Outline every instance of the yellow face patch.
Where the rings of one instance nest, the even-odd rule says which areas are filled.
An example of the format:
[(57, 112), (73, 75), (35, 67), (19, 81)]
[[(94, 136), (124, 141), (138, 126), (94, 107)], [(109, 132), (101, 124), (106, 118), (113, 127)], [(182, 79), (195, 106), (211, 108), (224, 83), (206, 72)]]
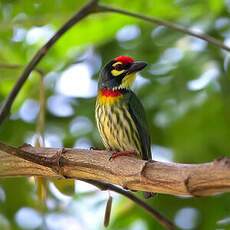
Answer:
[[(122, 80), (121, 84), (118, 88), (122, 89), (123, 88), (130, 88), (132, 85), (135, 79), (137, 73), (135, 72), (133, 73), (131, 73), (125, 76)], [(119, 68), (116, 69), (117, 64), (118, 65), (122, 65), (122, 63), (121, 62), (117, 62), (112, 65), (114, 68), (111, 72), (113, 76), (120, 76), (124, 71), (125, 73), (125, 69), (118, 70)]]
[[(114, 68), (111, 72), (113, 76), (118, 76), (124, 72), (126, 70), (120, 70), (120, 71), (115, 69)], [(122, 65), (122, 63), (121, 62), (117, 62), (115, 63), (111, 66), (116, 67), (118, 65)]]
[(111, 71), (111, 72), (113, 76), (117, 76), (123, 73), (125, 70), (123, 70), (119, 71), (114, 69), (114, 70)]
[(115, 67), (120, 64), (123, 64), (121, 62), (117, 62), (115, 63), (111, 66)]

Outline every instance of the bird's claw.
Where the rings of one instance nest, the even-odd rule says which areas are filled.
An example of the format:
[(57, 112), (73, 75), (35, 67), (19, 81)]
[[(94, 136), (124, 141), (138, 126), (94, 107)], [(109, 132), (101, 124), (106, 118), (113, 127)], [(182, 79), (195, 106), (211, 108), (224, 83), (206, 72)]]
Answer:
[(98, 147), (92, 147), (94, 146), (90, 147), (90, 150), (100, 151), (103, 150), (102, 148)]
[(114, 152), (109, 159), (109, 161), (111, 161), (115, 158), (119, 156), (134, 156), (132, 155), (137, 156), (137, 153), (136, 152), (128, 151), (124, 151), (122, 152)]

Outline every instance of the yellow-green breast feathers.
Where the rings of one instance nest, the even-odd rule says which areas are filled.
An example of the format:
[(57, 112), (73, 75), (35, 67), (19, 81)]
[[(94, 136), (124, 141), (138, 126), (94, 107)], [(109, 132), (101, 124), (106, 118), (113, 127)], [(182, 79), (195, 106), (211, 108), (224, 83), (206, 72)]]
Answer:
[(103, 143), (107, 149), (110, 149), (116, 151), (132, 151), (136, 152), (140, 157), (142, 149), (141, 151), (140, 137), (134, 121), (129, 113), (127, 103), (123, 95), (118, 95), (117, 97), (101, 95), (100, 92), (97, 99), (96, 108), (96, 118), (97, 124)]

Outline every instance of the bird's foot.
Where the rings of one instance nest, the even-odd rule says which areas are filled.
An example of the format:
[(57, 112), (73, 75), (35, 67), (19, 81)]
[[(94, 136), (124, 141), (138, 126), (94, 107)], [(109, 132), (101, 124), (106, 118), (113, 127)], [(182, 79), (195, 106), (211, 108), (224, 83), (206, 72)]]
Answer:
[(98, 147), (90, 147), (90, 150), (100, 151), (103, 150), (102, 148)]
[(134, 156), (132, 155), (137, 156), (137, 153), (135, 152), (128, 151), (124, 151), (122, 152), (114, 152), (110, 158), (109, 157), (109, 161), (110, 161), (119, 156)]

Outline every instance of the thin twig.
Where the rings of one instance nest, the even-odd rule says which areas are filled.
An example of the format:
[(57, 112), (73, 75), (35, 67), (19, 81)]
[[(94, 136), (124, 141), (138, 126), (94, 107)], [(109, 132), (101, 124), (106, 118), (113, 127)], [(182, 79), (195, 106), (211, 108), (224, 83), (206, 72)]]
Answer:
[(98, 0), (91, 0), (84, 6), (71, 18), (59, 29), (56, 33), (44, 46), (39, 49), (30, 62), (26, 67), (8, 96), (3, 103), (3, 104), (0, 109), (0, 126), (6, 118), (10, 112), (10, 109), (18, 93), (25, 82), (29, 76), (31, 72), (37, 65), (43, 57), (44, 56), (45, 56), (48, 51), (61, 36), (75, 24), (87, 16), (91, 13), (95, 12)]
[[(42, 75), (39, 80), (40, 80), (39, 89), (40, 94), (39, 95), (39, 106), (40, 104), (39, 114), (36, 123), (36, 135), (37, 133), (35, 145), (37, 147), (44, 147), (45, 145), (44, 131), (45, 129), (45, 106), (46, 102), (45, 93), (44, 78)], [(41, 203), (42, 204), (41, 209), (41, 211), (44, 211), (46, 206), (46, 198), (47, 194), (46, 190), (47, 184), (47, 179), (43, 177), (35, 177), (35, 182), (37, 186), (36, 190), (38, 198), (39, 203)]]
[(111, 195), (109, 195), (109, 197), (107, 201), (105, 212), (104, 221), (104, 227), (108, 227), (109, 223), (110, 223), (110, 219), (112, 207), (112, 203), (113, 199)]
[(101, 181), (91, 180), (86, 180), (80, 179), (83, 181), (91, 184), (97, 187), (101, 190), (106, 190), (113, 191), (122, 195), (128, 198), (138, 205), (144, 209), (160, 223), (167, 229), (172, 230), (176, 229), (172, 222), (156, 210), (151, 207), (148, 203), (142, 200), (138, 197), (134, 195), (134, 194), (119, 187), (112, 184), (106, 183)]
[[(25, 67), (24, 65), (14, 64), (4, 63), (0, 63), (0, 68), (13, 69), (21, 69)], [(45, 75), (45, 72), (41, 69), (39, 68), (35, 68), (31, 71), (35, 71), (42, 77), (46, 76)]]
[(196, 32), (176, 24), (160, 19), (151, 17), (133, 12), (112, 7), (102, 4), (98, 4), (98, 12), (113, 12), (122, 14), (130, 16), (141, 19), (148, 22), (164, 26), (175, 31), (178, 31), (206, 41), (219, 47), (227, 51), (230, 51), (230, 47), (226, 45), (220, 41), (208, 35), (202, 33)]
[(39, 100), (40, 108), (37, 123), (36, 131), (37, 135), (41, 137), (42, 139), (43, 144), (42, 148), (44, 145), (44, 135), (45, 119), (45, 105), (46, 103), (45, 94), (44, 77), (41, 76), (40, 81), (40, 91)]

